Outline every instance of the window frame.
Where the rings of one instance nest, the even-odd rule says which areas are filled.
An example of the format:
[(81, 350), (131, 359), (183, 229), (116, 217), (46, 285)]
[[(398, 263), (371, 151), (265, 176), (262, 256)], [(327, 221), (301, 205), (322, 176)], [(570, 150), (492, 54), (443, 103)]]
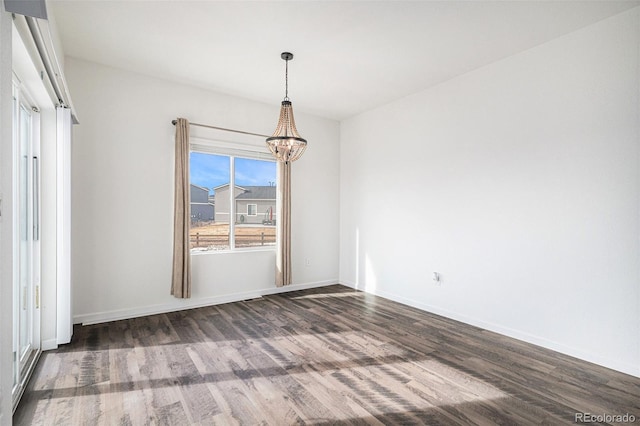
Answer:
[[(249, 203), (248, 205), (247, 203), (247, 216), (255, 217), (258, 216), (257, 208), (257, 204), (253, 203)], [(250, 213), (250, 207), (253, 206), (254, 208), (254, 214)]]
[[(260, 138), (260, 146), (255, 143), (201, 138), (192, 136), (190, 139), (190, 150), (189, 155), (193, 152), (222, 156), (227, 156), (229, 159), (229, 192), (230, 196), (229, 221), (229, 249), (197, 251), (190, 249), (190, 255), (209, 255), (259, 251), (276, 251), (276, 245), (249, 247), (236, 247), (235, 240), (235, 231), (236, 227), (235, 220), (231, 220), (236, 216), (236, 207), (233, 196), (235, 185), (235, 158), (240, 158), (254, 160), (267, 161), (277, 163), (277, 160), (273, 156), (264, 143)], [(280, 168), (276, 166), (276, 187), (280, 182)], [(278, 211), (280, 204), (280, 196), (276, 190), (276, 211)], [(276, 226), (276, 242), (278, 237), (278, 229)], [(257, 216), (257, 204), (256, 206), (256, 214), (251, 217)]]

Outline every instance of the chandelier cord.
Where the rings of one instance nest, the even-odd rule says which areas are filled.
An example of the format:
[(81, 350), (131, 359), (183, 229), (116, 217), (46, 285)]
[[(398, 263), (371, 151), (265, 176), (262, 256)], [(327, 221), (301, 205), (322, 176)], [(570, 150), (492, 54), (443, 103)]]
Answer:
[(289, 59), (285, 60), (285, 96), (284, 100), (287, 101), (289, 101), (288, 94), (288, 60)]

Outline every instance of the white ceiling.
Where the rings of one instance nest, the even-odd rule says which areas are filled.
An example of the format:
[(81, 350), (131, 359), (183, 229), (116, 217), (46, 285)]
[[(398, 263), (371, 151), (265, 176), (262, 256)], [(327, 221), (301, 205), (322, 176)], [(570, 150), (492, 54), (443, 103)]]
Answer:
[(56, 0), (50, 3), (66, 55), (267, 103), (278, 104), (284, 95), (284, 62), (279, 58), (282, 51), (294, 52), (295, 57), (289, 67), (289, 94), (296, 110), (336, 119), (343, 119), (429, 87), (639, 5), (640, 1), (352, 1), (165, 1), (122, 1)]

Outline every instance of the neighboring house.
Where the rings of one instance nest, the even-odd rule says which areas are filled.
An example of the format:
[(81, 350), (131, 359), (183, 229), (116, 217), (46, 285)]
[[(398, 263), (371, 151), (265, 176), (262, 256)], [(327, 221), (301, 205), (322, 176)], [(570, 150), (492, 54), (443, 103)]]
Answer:
[(210, 221), (214, 220), (215, 212), (214, 199), (209, 194), (209, 189), (192, 184), (190, 186), (190, 195), (191, 221), (192, 223), (202, 221)]
[[(276, 186), (245, 186), (241, 187), (236, 185), (234, 190), (235, 208), (235, 223), (244, 224), (276, 224)], [(218, 187), (214, 188), (214, 196), (216, 208), (215, 217), (216, 222), (229, 222), (230, 209), (229, 184), (225, 184)]]

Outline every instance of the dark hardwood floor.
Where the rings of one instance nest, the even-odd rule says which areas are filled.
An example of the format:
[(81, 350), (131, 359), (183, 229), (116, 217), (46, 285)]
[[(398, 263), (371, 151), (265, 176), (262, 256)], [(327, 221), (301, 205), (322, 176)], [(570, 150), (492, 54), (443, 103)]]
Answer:
[(14, 418), (14, 424), (109, 425), (160, 425), (217, 424), (225, 425), (356, 424), (473, 424), (484, 425), (575, 424), (577, 413), (623, 415), (629, 412), (640, 424), (640, 379), (374, 296), (338, 286), (274, 295), (254, 300), (76, 328), (72, 344), (44, 353)]

